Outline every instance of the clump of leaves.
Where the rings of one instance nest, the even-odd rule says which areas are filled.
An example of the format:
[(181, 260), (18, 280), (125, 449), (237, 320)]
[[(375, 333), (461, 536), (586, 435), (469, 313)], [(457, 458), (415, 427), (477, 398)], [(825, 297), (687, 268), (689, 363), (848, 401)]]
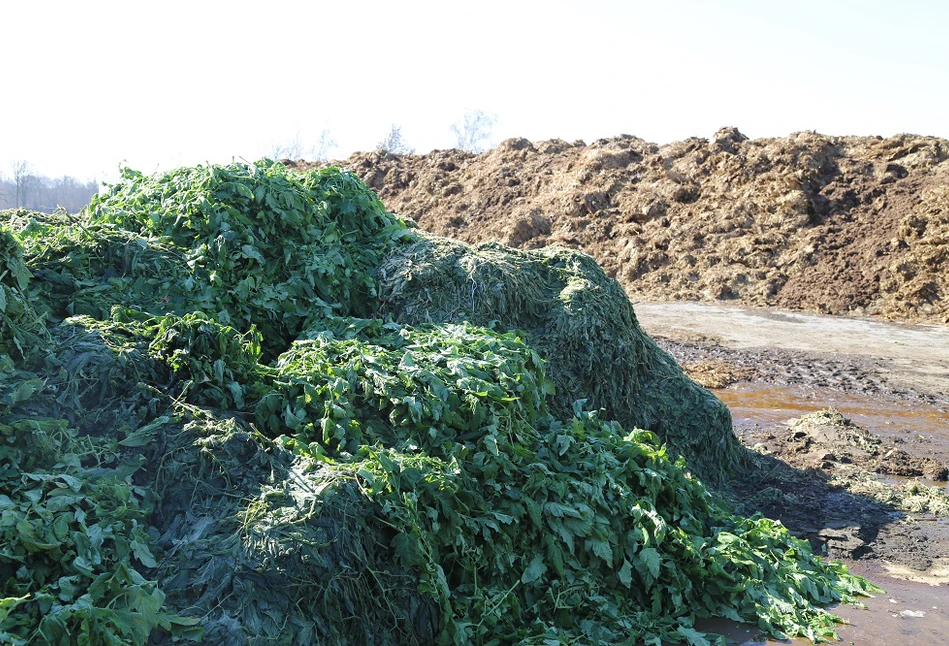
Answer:
[(207, 274), (199, 268), (189, 266), (185, 252), (152, 236), (142, 236), (106, 222), (94, 222), (88, 214), (9, 212), (4, 212), (24, 249), (24, 259), (34, 275), (33, 288), (51, 323), (73, 315), (87, 315), (99, 320), (107, 320), (114, 305), (121, 305), (152, 313), (185, 312), (209, 306), (213, 301)]
[(186, 374), (188, 381), (183, 390), (194, 390), (196, 401), (222, 408), (242, 409), (245, 404), (245, 388), (254, 386), (258, 372), (264, 371), (260, 363), (262, 338), (254, 326), (244, 335), (230, 326), (219, 324), (199, 311), (181, 317), (171, 316), (159, 317), (149, 322), (154, 326), (148, 331), (155, 336), (149, 346), (149, 353), (165, 362), (180, 376)]
[(62, 421), (24, 418), (0, 421), (0, 592), (0, 642), (15, 644), (41, 643), (60, 644), (143, 644), (158, 626), (186, 636), (198, 621), (176, 616), (163, 608), (164, 594), (140, 572), (156, 566), (146, 525), (154, 502), (147, 490), (132, 483), (132, 476), (142, 465), (138, 459), (122, 459), (117, 441), (79, 435)]
[(529, 251), (510, 249), (492, 242), (475, 246), (420, 233), (416, 242), (392, 248), (379, 269), (380, 313), (408, 326), (426, 323), (469, 323), (493, 329), (522, 331), (527, 342), (547, 361), (549, 375), (558, 390), (549, 403), (557, 416), (570, 416), (574, 400), (581, 399), (627, 427), (654, 430), (677, 454), (688, 456), (690, 467), (708, 481), (721, 481), (742, 467), (745, 453), (732, 431), (730, 413), (722, 402), (686, 377), (673, 359), (660, 349), (640, 328), (628, 298), (616, 281), (609, 278), (591, 257), (576, 251), (553, 247)]
[(24, 262), (21, 246), (10, 230), (0, 225), (0, 375), (13, 370), (15, 366), (22, 368), (35, 364), (41, 356), (43, 349), (49, 338), (42, 316), (36, 311), (28, 290), (31, 274)]
[(649, 431), (627, 432), (578, 406), (572, 419), (562, 423), (548, 413), (545, 402), (552, 389), (542, 359), (516, 336), (464, 325), (406, 327), (354, 320), (294, 344), (277, 362), (272, 392), (260, 399), (257, 422), (272, 432), (284, 428), (295, 434), (283, 444), (358, 478), (368, 499), (379, 506), (388, 523), (398, 530), (390, 545), (406, 569), (421, 573), (421, 590), (441, 602), (444, 638), (455, 643), (554, 639), (587, 643), (615, 643), (634, 637), (658, 644), (660, 639), (698, 643), (705, 637), (693, 628), (695, 618), (717, 616), (753, 622), (775, 637), (802, 635), (817, 640), (834, 638), (835, 617), (815, 606), (854, 598), (875, 589), (839, 564), (825, 564), (775, 520), (736, 518), (659, 445)]
[(943, 518), (949, 516), (949, 496), (944, 486), (933, 486), (922, 483), (917, 480), (905, 480), (895, 484), (884, 481), (879, 475), (861, 470), (854, 470), (837, 474), (831, 479), (831, 483), (841, 487), (854, 494), (864, 496), (900, 511), (916, 514), (929, 514)]
[(194, 280), (196, 290), (205, 275), (209, 284), (212, 308), (204, 311), (217, 322), (245, 331), (253, 324), (262, 332), (266, 351), (283, 350), (311, 317), (332, 314), (367, 314), (376, 290), (373, 275), (389, 245), (409, 232), (403, 221), (387, 212), (377, 197), (356, 177), (332, 167), (298, 174), (273, 161), (263, 160), (256, 163), (184, 168), (151, 177), (125, 168), (121, 181), (93, 199), (90, 207), (91, 221), (100, 224), (112, 224), (143, 237), (153, 237), (183, 253), (196, 276), (181, 276), (179, 280)]

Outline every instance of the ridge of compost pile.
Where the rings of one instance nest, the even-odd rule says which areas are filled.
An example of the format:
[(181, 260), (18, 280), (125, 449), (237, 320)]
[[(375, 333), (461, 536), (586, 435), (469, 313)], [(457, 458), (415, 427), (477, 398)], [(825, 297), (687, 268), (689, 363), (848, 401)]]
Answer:
[(724, 407), (682, 376), (675, 364), (642, 334), (623, 292), (587, 257), (571, 251), (517, 252), (494, 246), (471, 247), (419, 233), (391, 214), (354, 175), (333, 168), (297, 173), (266, 159), (253, 164), (185, 168), (150, 177), (129, 170), (81, 216), (4, 211), (0, 226), (0, 640), (11, 643), (161, 643), (181, 638), (226, 643), (612, 643), (707, 642), (694, 620), (717, 615), (755, 623), (767, 634), (833, 638), (835, 617), (819, 607), (876, 589), (838, 564), (823, 562), (774, 520), (737, 517), (690, 471), (721, 479), (742, 462)]
[(710, 139), (694, 138), (659, 146), (627, 134), (591, 143), (510, 139), (481, 155), (450, 149), (422, 155), (395, 155), (384, 152), (358, 153), (336, 164), (350, 168), (366, 181), (393, 212), (415, 219), (424, 230), (472, 243), (493, 241), (528, 249), (557, 244), (588, 253), (637, 300), (721, 300), (753, 306), (770, 306), (832, 314), (869, 314), (895, 320), (949, 323), (949, 161), (949, 143), (944, 139), (903, 134), (891, 137), (834, 137), (805, 131), (781, 138), (749, 139), (734, 128), (723, 128)]
[(590, 256), (560, 247), (524, 252), (492, 243), (474, 246), (419, 233), (417, 242), (397, 247), (385, 257), (378, 274), (380, 314), (406, 324), (459, 322), (524, 331), (528, 342), (547, 360), (548, 372), (556, 385), (552, 401), (556, 414), (569, 415), (576, 399), (585, 399), (589, 408), (604, 410), (607, 416), (624, 426), (653, 430), (669, 443), (676, 454), (689, 456), (690, 466), (705, 479), (715, 481), (732, 472), (742, 463), (741, 447), (731, 431), (731, 413), (716, 397), (696, 384), (640, 328), (632, 306), (617, 283), (606, 276)]

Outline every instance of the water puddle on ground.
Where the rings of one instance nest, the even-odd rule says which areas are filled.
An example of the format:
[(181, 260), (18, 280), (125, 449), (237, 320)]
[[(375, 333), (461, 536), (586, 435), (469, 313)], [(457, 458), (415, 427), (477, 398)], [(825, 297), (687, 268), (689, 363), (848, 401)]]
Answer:
[(949, 411), (918, 401), (905, 401), (883, 396), (859, 395), (830, 391), (818, 391), (795, 386), (778, 386), (766, 384), (741, 384), (712, 392), (730, 408), (736, 429), (752, 424), (772, 426), (809, 413), (833, 407), (857, 424), (883, 438), (897, 438), (917, 448), (919, 453), (949, 462)]

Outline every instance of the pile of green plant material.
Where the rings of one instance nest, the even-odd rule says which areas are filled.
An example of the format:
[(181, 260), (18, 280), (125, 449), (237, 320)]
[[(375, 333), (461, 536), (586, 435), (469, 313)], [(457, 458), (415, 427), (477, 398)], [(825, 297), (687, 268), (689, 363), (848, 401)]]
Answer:
[[(21, 248), (16, 238), (6, 228), (0, 228), (0, 374), (7, 375), (14, 372), (15, 368), (31, 366), (37, 362), (44, 346), (48, 344), (49, 339), (42, 315), (36, 311), (27, 291), (31, 275), (23, 260)], [(12, 384), (5, 381), (0, 383), (0, 388), (9, 388)]]
[(174, 615), (164, 604), (165, 596), (154, 581), (141, 574), (156, 566), (149, 529), (155, 499), (151, 489), (136, 485), (135, 478), (145, 463), (141, 456), (123, 449), (123, 428), (95, 435), (80, 433), (55, 413), (58, 398), (71, 394), (63, 387), (67, 372), (54, 341), (30, 296), (30, 276), (19, 245), (9, 230), (0, 227), (0, 437), (0, 642), (7, 644), (47, 643), (52, 644), (144, 643), (156, 627), (186, 637), (194, 633), (199, 620)]
[(515, 253), (499, 247), (470, 248), (422, 235), (388, 212), (361, 181), (335, 168), (296, 174), (272, 161), (184, 169), (149, 178), (130, 170), (84, 214), (44, 216), (18, 211), (0, 216), (0, 327), (0, 575), (0, 638), (11, 643), (161, 643), (178, 639), (281, 644), (342, 643), (703, 643), (711, 637), (694, 628), (698, 618), (722, 616), (754, 623), (770, 635), (833, 638), (835, 617), (820, 607), (874, 590), (839, 564), (825, 564), (774, 520), (736, 517), (692, 472), (723, 478), (741, 461), (722, 406), (687, 379), (640, 331), (623, 293), (586, 257), (572, 252)]
[(641, 330), (630, 302), (617, 282), (607, 277), (589, 255), (559, 247), (524, 252), (490, 242), (474, 247), (452, 240), (419, 234), (416, 243), (398, 246), (387, 255), (379, 271), (380, 314), (407, 324), (469, 322), (490, 328), (523, 331), (529, 344), (547, 359), (549, 374), (556, 387), (551, 403), (557, 416), (569, 415), (576, 399), (585, 399), (588, 409), (601, 410), (625, 427), (648, 429), (658, 434), (676, 454), (689, 456), (689, 466), (702, 478), (716, 482), (743, 465), (744, 450), (732, 432), (730, 411), (721, 401), (686, 376), (678, 365)]

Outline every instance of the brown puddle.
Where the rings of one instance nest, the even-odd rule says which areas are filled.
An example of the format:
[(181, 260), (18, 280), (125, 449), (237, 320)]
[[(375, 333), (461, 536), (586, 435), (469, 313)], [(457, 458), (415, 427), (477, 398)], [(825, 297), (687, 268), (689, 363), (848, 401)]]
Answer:
[(805, 414), (833, 407), (857, 424), (880, 436), (921, 444), (922, 451), (944, 461), (949, 460), (949, 412), (922, 402), (898, 400), (890, 397), (859, 395), (830, 391), (816, 391), (802, 387), (746, 384), (712, 391), (730, 408), (736, 429), (751, 424), (771, 426)]
[[(688, 361), (703, 361), (720, 356), (738, 366), (760, 368), (760, 383), (743, 383), (713, 391), (731, 409), (737, 434), (749, 440), (764, 438), (790, 419), (832, 407), (874, 435), (899, 443), (905, 451), (949, 463), (949, 326), (896, 325), (880, 321), (739, 308), (699, 303), (635, 304), (637, 316), (647, 333), (676, 341)], [(850, 623), (837, 629), (844, 644), (879, 646), (898, 645), (949, 644), (949, 565), (943, 556), (923, 573), (886, 562), (886, 555), (898, 555), (898, 549), (880, 551), (877, 560), (845, 561), (850, 570), (885, 588), (886, 593), (865, 601), (867, 610), (845, 606), (831, 609)], [(697, 627), (727, 635), (729, 645), (756, 646), (767, 644), (809, 644), (808, 640), (768, 641), (761, 638), (756, 627), (723, 621), (701, 621)], [(943, 554), (948, 520), (925, 518), (927, 530), (918, 536), (939, 544), (929, 552)], [(926, 552), (923, 544), (906, 543), (907, 553)], [(887, 395), (857, 394), (861, 389), (886, 389)], [(919, 398), (930, 396), (937, 406), (924, 404)], [(766, 381), (799, 384), (794, 386), (777, 386)], [(903, 534), (893, 532), (894, 541)]]

